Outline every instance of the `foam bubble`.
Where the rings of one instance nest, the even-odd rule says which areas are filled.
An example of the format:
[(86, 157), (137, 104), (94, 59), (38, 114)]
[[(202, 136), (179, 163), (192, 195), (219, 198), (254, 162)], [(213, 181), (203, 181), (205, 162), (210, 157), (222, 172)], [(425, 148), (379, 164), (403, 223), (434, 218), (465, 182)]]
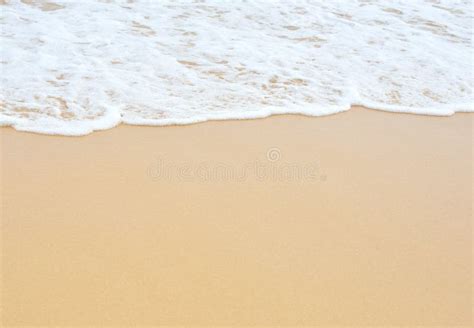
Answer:
[(68, 1), (8, 0), (1, 7), (1, 76), (0, 125), (10, 125), (20, 130), (51, 134), (84, 135), (96, 130), (111, 128), (119, 123), (151, 125), (186, 124), (214, 119), (236, 119), (264, 117), (275, 113), (298, 113), (315, 116), (331, 114), (347, 110), (354, 104), (382, 110), (433, 115), (450, 115), (458, 111), (474, 111), (473, 76), (472, 1), (425, 1), (417, 0), (402, 2), (370, 1), (217, 1), (114, 1), (98, 0)]

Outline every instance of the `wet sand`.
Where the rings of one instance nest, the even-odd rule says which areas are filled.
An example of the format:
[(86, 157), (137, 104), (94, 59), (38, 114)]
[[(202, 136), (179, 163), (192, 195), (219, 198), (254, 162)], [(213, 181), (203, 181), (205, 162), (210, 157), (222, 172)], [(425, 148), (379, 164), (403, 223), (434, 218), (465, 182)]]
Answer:
[(147, 127), (123, 126), (77, 138), (20, 133), (10, 128), (0, 128), (2, 148), (1, 285), (2, 326), (147, 326), (170, 325), (199, 326), (233, 325), (408, 326), (470, 326), (472, 322), (472, 145), (473, 114), (457, 114), (451, 117), (432, 117), (380, 112), (356, 108), (349, 112), (328, 117), (276, 116), (260, 120), (209, 122), (187, 126)]

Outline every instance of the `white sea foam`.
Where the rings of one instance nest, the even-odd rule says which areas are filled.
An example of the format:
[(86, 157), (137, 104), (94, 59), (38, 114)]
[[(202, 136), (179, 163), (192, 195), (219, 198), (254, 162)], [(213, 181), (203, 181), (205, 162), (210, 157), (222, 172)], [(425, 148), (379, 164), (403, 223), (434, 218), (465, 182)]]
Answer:
[(1, 20), (1, 78), (0, 125), (10, 125), (20, 130), (52, 134), (81, 135), (97, 130), (110, 128), (120, 123), (152, 125), (184, 124), (213, 119), (257, 118), (277, 113), (299, 113), (317, 116), (348, 110), (352, 104), (376, 109), (434, 115), (450, 115), (457, 111), (474, 111), (473, 83), (473, 4), (471, 0), (327, 1), (225, 1), (221, 0), (189, 1), (131, 1), (84, 0), (47, 2), (35, 0), (0, 0)]

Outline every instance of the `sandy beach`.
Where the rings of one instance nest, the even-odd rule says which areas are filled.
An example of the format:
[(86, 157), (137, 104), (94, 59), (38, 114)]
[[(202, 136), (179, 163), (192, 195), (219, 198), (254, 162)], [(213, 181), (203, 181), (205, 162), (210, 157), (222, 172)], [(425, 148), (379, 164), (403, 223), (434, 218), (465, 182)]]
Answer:
[(0, 129), (2, 149), (1, 278), (2, 326), (125, 326), (315, 326), (472, 326), (472, 177), (473, 115), (459, 113), (450, 117), (433, 117), (381, 112), (356, 107), (343, 114), (315, 118), (293, 115), (276, 116), (259, 120), (209, 122), (186, 126), (144, 127), (123, 125), (83, 137), (50, 136), (19, 132), (7, 127)]

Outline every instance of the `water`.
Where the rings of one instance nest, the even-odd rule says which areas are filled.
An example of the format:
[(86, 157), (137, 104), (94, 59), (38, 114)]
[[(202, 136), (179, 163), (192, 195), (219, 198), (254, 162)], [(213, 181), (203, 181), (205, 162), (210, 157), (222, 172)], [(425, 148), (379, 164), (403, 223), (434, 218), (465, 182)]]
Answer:
[(474, 111), (473, 34), (473, 2), (469, 0), (449, 1), (362, 1), (216, 1), (120, 1), (92, 0), (68, 1), (0, 0), (1, 20), (1, 78), (0, 125), (10, 125), (19, 130), (51, 134), (82, 135), (98, 130), (111, 128), (120, 123), (150, 125), (185, 124), (213, 119), (257, 118), (277, 113), (298, 113), (315, 116), (331, 114), (347, 110), (354, 104), (382, 110), (434, 115), (449, 115), (461, 111)]

